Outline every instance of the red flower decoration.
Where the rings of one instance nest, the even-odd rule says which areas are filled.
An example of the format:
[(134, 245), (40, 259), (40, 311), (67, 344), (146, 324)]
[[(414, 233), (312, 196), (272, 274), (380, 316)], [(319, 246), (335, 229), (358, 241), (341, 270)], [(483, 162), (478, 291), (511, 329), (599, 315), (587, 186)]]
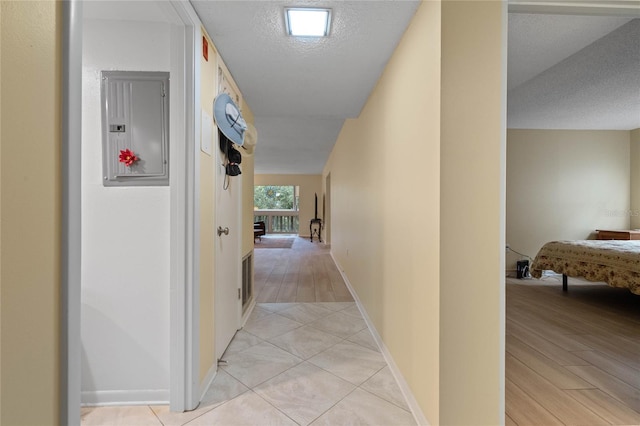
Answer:
[(129, 167), (134, 163), (140, 159), (131, 151), (132, 150), (126, 149), (124, 150), (120, 150), (119, 161), (120, 162), (125, 164), (125, 166)]

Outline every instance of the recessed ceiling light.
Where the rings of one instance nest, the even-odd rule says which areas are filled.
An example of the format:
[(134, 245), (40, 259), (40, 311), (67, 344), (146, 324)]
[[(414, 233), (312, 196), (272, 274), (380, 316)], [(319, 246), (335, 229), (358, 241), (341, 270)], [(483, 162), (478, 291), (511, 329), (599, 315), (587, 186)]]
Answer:
[(330, 28), (331, 14), (331, 9), (307, 8), (285, 8), (285, 19), (287, 30), (287, 34), (292, 36), (315, 37), (321, 37), (328, 36)]

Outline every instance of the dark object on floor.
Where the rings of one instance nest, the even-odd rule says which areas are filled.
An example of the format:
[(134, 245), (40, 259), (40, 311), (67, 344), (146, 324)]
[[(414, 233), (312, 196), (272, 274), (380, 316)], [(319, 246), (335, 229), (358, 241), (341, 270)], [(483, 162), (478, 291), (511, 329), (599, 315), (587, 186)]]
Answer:
[(262, 236), (266, 235), (266, 225), (264, 221), (259, 221), (254, 223), (254, 242), (257, 237), (261, 240)]
[(516, 265), (517, 269), (517, 278), (519, 279), (528, 278), (529, 274), (529, 261), (527, 260), (523, 260), (521, 261), (517, 261)]
[(322, 241), (321, 237), (322, 219), (316, 218), (310, 220), (310, 241), (313, 242), (313, 238), (315, 234), (318, 238), (320, 243)]

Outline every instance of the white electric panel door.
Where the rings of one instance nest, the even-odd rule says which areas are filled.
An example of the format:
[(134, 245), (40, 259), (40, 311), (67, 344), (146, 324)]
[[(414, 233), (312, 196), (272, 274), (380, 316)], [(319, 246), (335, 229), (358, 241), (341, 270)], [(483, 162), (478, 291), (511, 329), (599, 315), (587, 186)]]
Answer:
[(102, 105), (103, 181), (105, 186), (156, 186), (169, 184), (169, 72), (146, 72), (102, 71)]

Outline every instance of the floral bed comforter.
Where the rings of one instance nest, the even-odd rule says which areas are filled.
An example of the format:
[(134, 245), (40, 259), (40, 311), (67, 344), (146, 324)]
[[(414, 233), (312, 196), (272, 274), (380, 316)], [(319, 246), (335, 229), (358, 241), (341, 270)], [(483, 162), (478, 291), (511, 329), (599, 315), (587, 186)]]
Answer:
[(555, 241), (547, 243), (541, 248), (531, 266), (531, 275), (536, 278), (540, 278), (544, 270), (553, 270), (554, 272), (574, 277), (581, 277), (590, 281), (599, 282), (606, 282), (609, 286), (627, 288), (634, 293), (640, 295), (640, 241), (612, 240), (579, 240), (575, 241)]

